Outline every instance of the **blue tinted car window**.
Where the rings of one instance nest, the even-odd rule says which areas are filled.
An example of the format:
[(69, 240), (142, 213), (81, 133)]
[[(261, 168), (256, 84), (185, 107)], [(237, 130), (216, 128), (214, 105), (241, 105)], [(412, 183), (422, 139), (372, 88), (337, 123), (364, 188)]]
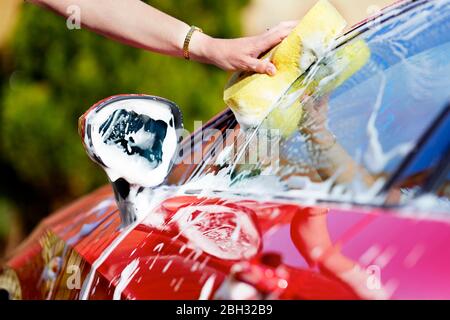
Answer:
[[(446, 106), (450, 98), (450, 1), (430, 1), (396, 13), (388, 20), (379, 24), (372, 23), (367, 30), (338, 47), (330, 55), (339, 55), (339, 51), (362, 40), (370, 50), (370, 59), (356, 72), (331, 93), (322, 93), (320, 88), (308, 96), (304, 94), (300, 97), (305, 114), (321, 112), (320, 118), (325, 118), (326, 135), (335, 139), (328, 138), (326, 142), (317, 143), (322, 139), (315, 139), (312, 130), (304, 130), (306, 126), (317, 127), (317, 120), (308, 121), (304, 119), (299, 123), (298, 130), (289, 135), (279, 137), (280, 159), (277, 163), (263, 158), (254, 166), (235, 166), (240, 174), (252, 178), (261, 174), (277, 176), (284, 183), (287, 191), (320, 190), (320, 196), (342, 198), (343, 195), (354, 196), (376, 196), (414, 148), (424, 133)], [(256, 144), (256, 140), (248, 143), (247, 150)]]
[[(221, 149), (221, 142), (213, 143), (202, 141), (206, 161), (189, 166), (188, 183), (212, 174), (218, 177), (223, 181), (211, 180), (214, 188), (236, 187), (238, 191), (248, 191), (247, 185), (241, 186), (241, 182), (254, 181), (254, 186), (273, 195), (279, 191), (284, 195), (298, 197), (304, 195), (307, 200), (316, 197), (344, 201), (358, 197), (374, 204), (377, 197), (417, 145), (419, 140), (446, 106), (450, 98), (450, 58), (450, 0), (437, 1), (417, 1), (399, 5), (383, 13), (380, 18), (361, 25), (340, 39), (336, 49), (312, 66), (296, 83), (309, 86), (316, 75), (327, 74), (329, 67), (326, 62), (338, 59), (349, 48), (368, 48), (370, 53), (365, 62), (349, 75), (332, 90), (321, 90), (320, 84), (313, 90), (300, 90), (292, 92), (298, 99), (287, 104), (281, 103), (258, 128), (243, 132), (235, 122), (220, 121), (230, 115), (230, 110), (208, 126), (224, 133), (228, 129), (233, 130), (236, 136), (225, 143), (226, 150)], [(271, 125), (270, 118), (275, 112), (287, 114), (282, 125), (282, 133), (278, 135), (266, 131)], [(269, 154), (260, 154), (261, 136), (267, 136), (269, 144), (277, 146), (277, 152)], [(286, 110), (296, 105), (304, 112), (300, 119), (293, 117)], [(350, 50), (351, 61), (358, 61), (358, 50)], [(294, 131), (286, 133), (286, 128), (294, 127)], [(323, 127), (320, 133), (315, 132), (317, 127)], [(203, 188), (209, 188), (204, 184), (199, 184)]]

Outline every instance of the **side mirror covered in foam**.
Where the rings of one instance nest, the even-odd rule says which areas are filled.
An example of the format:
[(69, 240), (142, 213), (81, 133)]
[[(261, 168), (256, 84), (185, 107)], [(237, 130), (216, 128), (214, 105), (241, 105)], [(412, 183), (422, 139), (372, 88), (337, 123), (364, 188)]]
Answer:
[(170, 172), (181, 141), (182, 115), (177, 105), (165, 99), (153, 96), (143, 95), (121, 95), (111, 97), (101, 101), (89, 109), (79, 120), (79, 132), (86, 150), (91, 159), (104, 169), (113, 185), (123, 224), (127, 225), (133, 222), (143, 209), (138, 207), (138, 197), (148, 196), (152, 189), (162, 184)]

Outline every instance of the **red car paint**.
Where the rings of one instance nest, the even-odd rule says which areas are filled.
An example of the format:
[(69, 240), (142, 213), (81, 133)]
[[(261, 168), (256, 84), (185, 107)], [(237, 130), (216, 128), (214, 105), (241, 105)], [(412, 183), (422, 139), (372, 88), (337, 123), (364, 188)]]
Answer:
[[(450, 297), (450, 248), (444, 244), (450, 240), (449, 224), (444, 222), (411, 219), (379, 211), (336, 210), (317, 207), (318, 212), (325, 213), (329, 236), (333, 244), (328, 250), (341, 252), (344, 256), (366, 268), (371, 265), (380, 267), (382, 284), (389, 292), (389, 297), (395, 299), (409, 299), (426, 298), (445, 299)], [(84, 278), (91, 265), (117, 236), (120, 222), (110, 189), (105, 187), (56, 214), (45, 221), (40, 229), (6, 265), (16, 272), (24, 299), (57, 298), (77, 298), (80, 289), (68, 290), (64, 283), (72, 273), (69, 262), (76, 252), (80, 257), (76, 263)], [(140, 260), (140, 267), (123, 292), (121, 297), (131, 299), (198, 299), (205, 282), (213, 273), (216, 277), (210, 299), (225, 280), (230, 277), (230, 270), (235, 261), (223, 260), (205, 253), (196, 254), (192, 248), (181, 249), (187, 241), (181, 238), (174, 239), (177, 230), (159, 230), (140, 224), (124, 239), (97, 271), (89, 299), (111, 299), (124, 267), (136, 258)], [(257, 216), (256, 221), (263, 239), (263, 244), (257, 255), (246, 261), (244, 269), (232, 273), (233, 279), (252, 285), (265, 297), (281, 298), (294, 299), (350, 299), (361, 298), (349, 284), (321, 266), (324, 262), (308, 263), (301, 247), (302, 238), (294, 230), (302, 225), (302, 216), (307, 216), (312, 209), (289, 204), (261, 203), (245, 200), (224, 204), (236, 207), (241, 207)], [(43, 253), (47, 249), (44, 242), (36, 242), (46, 233), (51, 233), (66, 244), (66, 252), (58, 256), (66, 263), (60, 267), (53, 286), (61, 287), (49, 296), (44, 281), (38, 282), (42, 268), (49, 267), (50, 262), (45, 263)], [(220, 199), (202, 199), (186, 196), (169, 199), (163, 202), (157, 212), (170, 216), (182, 207), (196, 203), (213, 204), (224, 202)], [(269, 226), (266, 217), (277, 211), (277, 217)], [(109, 201), (110, 205), (100, 210), (94, 208), (104, 201)], [(96, 231), (90, 232), (88, 226), (97, 225)]]

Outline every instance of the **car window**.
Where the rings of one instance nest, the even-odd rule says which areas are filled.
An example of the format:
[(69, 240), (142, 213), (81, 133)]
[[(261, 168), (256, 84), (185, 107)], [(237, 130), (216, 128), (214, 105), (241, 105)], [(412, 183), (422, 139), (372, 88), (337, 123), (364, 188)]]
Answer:
[[(236, 123), (227, 128), (235, 135), (222, 136), (225, 148), (220, 149), (221, 141), (208, 144), (208, 151), (219, 149), (219, 151), (210, 153), (207, 160), (198, 165), (186, 181), (195, 181), (213, 175), (220, 178), (211, 183), (215, 187), (234, 187), (240, 190), (249, 190), (249, 186), (261, 189), (268, 187), (272, 192), (337, 200), (378, 201), (377, 196), (397, 171), (423, 135), (445, 108), (450, 97), (450, 61), (447, 56), (450, 49), (450, 1), (431, 1), (426, 3), (413, 2), (404, 7), (392, 9), (379, 18), (362, 25), (345, 36), (337, 48), (313, 66), (297, 83), (298, 87), (293, 86), (292, 95), (296, 97), (280, 103), (258, 129), (242, 132)], [(348, 54), (353, 62), (359, 60), (367, 48), (370, 53), (365, 62), (355, 70), (338, 70), (335, 75), (330, 76), (328, 62), (337, 60)], [(302, 113), (300, 117), (289, 114), (293, 107), (301, 109)], [(329, 91), (330, 78), (340, 83)], [(314, 90), (308, 90), (315, 81)], [(260, 151), (268, 148), (274, 152)]]
[(416, 148), (417, 151), (413, 153), (406, 159), (401, 168), (391, 182), (391, 187), (387, 188), (392, 196), (394, 194), (400, 195), (400, 197), (388, 197), (388, 204), (394, 204), (405, 203), (413, 198), (427, 193), (436, 195), (440, 198), (445, 198), (449, 199), (448, 184), (448, 173), (450, 162), (450, 103), (439, 116), (435, 123), (429, 128), (419, 143), (420, 147)]
[(450, 170), (444, 177), (438, 185), (437, 189), (436, 190), (436, 195), (440, 198), (442, 198), (446, 200), (447, 202), (450, 201)]

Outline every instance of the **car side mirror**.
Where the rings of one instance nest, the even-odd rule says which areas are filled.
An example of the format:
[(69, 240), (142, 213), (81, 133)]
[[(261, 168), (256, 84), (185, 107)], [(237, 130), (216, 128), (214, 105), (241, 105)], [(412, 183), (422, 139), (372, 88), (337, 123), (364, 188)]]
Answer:
[(99, 102), (90, 108), (79, 120), (79, 132), (86, 151), (90, 158), (104, 169), (112, 183), (123, 226), (127, 226), (136, 220), (139, 215), (144, 214), (149, 202), (144, 200), (152, 195), (152, 189), (163, 184), (171, 169), (181, 141), (182, 115), (177, 105), (170, 101), (156, 96), (140, 95), (121, 95), (108, 98)]

